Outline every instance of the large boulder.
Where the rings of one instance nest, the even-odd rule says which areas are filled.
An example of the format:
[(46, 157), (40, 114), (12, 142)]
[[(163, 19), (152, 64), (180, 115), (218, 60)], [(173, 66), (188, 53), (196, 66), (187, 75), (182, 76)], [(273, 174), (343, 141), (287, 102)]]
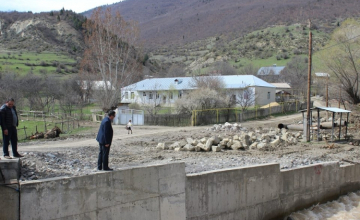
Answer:
[(239, 149), (243, 148), (243, 146), (241, 142), (236, 140), (234, 140), (232, 145), (231, 148), (231, 149), (235, 150), (239, 150)]
[(205, 137), (201, 139), (200, 138), (200, 143), (205, 144), (207, 140)]
[(212, 151), (215, 152), (220, 152), (221, 151), (221, 147), (217, 146), (212, 146)]
[(208, 151), (209, 151), (213, 148), (212, 147), (215, 143), (214, 144), (215, 140), (212, 136), (211, 138), (208, 139), (205, 145), (205, 149), (203, 150)]
[(249, 150), (250, 149), (252, 150), (257, 149), (258, 142), (254, 142), (249, 146)]
[(161, 150), (165, 150), (169, 149), (168, 145), (167, 147), (165, 143), (158, 143), (157, 147), (156, 148)]
[(274, 140), (269, 144), (273, 147), (274, 147), (278, 146), (281, 142), (281, 140), (280, 139), (276, 139)]
[(175, 142), (169, 146), (170, 151), (171, 150), (174, 150), (176, 148), (181, 148), (179, 142)]
[(187, 143), (185, 140), (181, 140), (179, 143), (180, 147), (184, 147)]
[(190, 144), (187, 144), (183, 147), (184, 151), (195, 151), (195, 147), (194, 146)]

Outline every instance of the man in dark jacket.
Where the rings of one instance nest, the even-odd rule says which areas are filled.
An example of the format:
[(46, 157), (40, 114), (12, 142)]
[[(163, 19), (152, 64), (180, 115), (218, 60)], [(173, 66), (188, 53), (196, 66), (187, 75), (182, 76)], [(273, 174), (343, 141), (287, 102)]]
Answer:
[(17, 134), (17, 127), (19, 122), (17, 113), (16, 108), (14, 105), (14, 101), (15, 102), (13, 98), (9, 98), (3, 106), (2, 105), (0, 109), (1, 119), (1, 123), (3, 138), (3, 150), (4, 156), (5, 158), (10, 159), (8, 147), (10, 142), (11, 142), (13, 156), (18, 158), (23, 157), (22, 155), (18, 153), (17, 148), (17, 143), (18, 139)]
[(115, 117), (115, 112), (111, 110), (110, 112), (109, 110), (108, 116), (103, 119), (100, 126), (96, 140), (99, 142), (99, 149), (98, 166), (98, 170), (102, 170), (109, 171), (114, 170), (109, 168), (108, 164), (108, 160), (111, 143), (112, 143), (113, 133), (112, 124), (111, 126), (112, 121)]

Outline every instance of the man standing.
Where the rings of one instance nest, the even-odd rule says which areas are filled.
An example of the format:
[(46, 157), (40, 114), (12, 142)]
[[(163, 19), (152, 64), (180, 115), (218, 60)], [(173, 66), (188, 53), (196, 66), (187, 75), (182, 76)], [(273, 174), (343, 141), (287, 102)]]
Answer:
[(115, 112), (111, 110), (108, 112), (108, 116), (103, 119), (100, 126), (96, 140), (99, 142), (100, 152), (99, 150), (98, 165), (98, 170), (112, 171), (113, 169), (108, 168), (108, 160), (110, 148), (112, 141), (113, 135), (113, 131), (111, 123), (115, 117)]
[(4, 157), (7, 159), (11, 159), (8, 148), (10, 141), (11, 143), (13, 156), (19, 158), (23, 157), (23, 155), (19, 154), (17, 150), (17, 143), (18, 139), (17, 135), (18, 117), (17, 113), (16, 108), (14, 105), (14, 101), (15, 102), (13, 98), (9, 98), (3, 106), (2, 105), (0, 109), (1, 119), (1, 123), (3, 138), (3, 149)]

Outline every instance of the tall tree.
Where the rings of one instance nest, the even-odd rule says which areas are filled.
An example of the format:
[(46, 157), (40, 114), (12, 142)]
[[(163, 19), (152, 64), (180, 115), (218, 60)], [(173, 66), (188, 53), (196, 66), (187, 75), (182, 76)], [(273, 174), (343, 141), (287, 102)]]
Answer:
[(324, 51), (324, 61), (326, 65), (330, 71), (335, 77), (339, 88), (345, 91), (345, 96), (347, 100), (354, 104), (360, 103), (359, 85), (360, 67), (360, 39), (358, 38), (360, 31), (360, 22), (354, 19), (350, 19), (342, 23), (344, 24), (333, 34), (333, 41), (335, 41), (337, 46), (331, 48), (331, 50)]
[(85, 39), (86, 47), (82, 64), (83, 70), (98, 75), (103, 82), (103, 87), (97, 94), (97, 100), (104, 111), (109, 109), (121, 101), (121, 88), (132, 83), (134, 79), (141, 71), (141, 61), (138, 53), (135, 47), (139, 36), (139, 32), (137, 23), (132, 21), (126, 21), (121, 16), (119, 12), (113, 14), (110, 8), (105, 9), (99, 8), (93, 12), (91, 19), (87, 20), (85, 25), (87, 32)]

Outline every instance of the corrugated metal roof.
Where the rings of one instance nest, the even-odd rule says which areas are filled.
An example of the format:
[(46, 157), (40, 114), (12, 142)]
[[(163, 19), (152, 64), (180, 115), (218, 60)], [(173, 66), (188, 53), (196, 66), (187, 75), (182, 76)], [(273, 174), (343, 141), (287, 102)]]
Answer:
[(316, 73), (314, 74), (318, 77), (330, 77), (330, 74), (326, 73)]
[[(149, 91), (158, 90), (156, 91), (167, 90), (190, 90), (195, 89), (193, 81), (193, 77), (174, 77), (170, 78), (152, 78), (143, 80), (136, 83), (123, 88), (125, 90)], [(225, 88), (230, 89), (234, 89), (243, 88), (248, 86), (255, 87), (265, 87), (274, 88), (276, 87), (255, 76), (251, 75), (232, 75), (228, 76), (217, 76), (222, 79), (225, 85)]]
[[(317, 107), (309, 109), (312, 110), (310, 111), (318, 109), (331, 112), (338, 113), (351, 113), (351, 111), (343, 109), (332, 107)], [(305, 112), (307, 111), (305, 108), (304, 110), (300, 110), (300, 112)]]
[(338, 113), (351, 113), (351, 111), (343, 109), (332, 107), (316, 107), (316, 108), (327, 111)]
[(280, 75), (280, 72), (286, 67), (284, 66), (274, 66), (270, 67), (262, 67), (258, 70), (257, 75)]
[(291, 89), (291, 86), (287, 83), (269, 83), (275, 86), (276, 88), (281, 89)]

